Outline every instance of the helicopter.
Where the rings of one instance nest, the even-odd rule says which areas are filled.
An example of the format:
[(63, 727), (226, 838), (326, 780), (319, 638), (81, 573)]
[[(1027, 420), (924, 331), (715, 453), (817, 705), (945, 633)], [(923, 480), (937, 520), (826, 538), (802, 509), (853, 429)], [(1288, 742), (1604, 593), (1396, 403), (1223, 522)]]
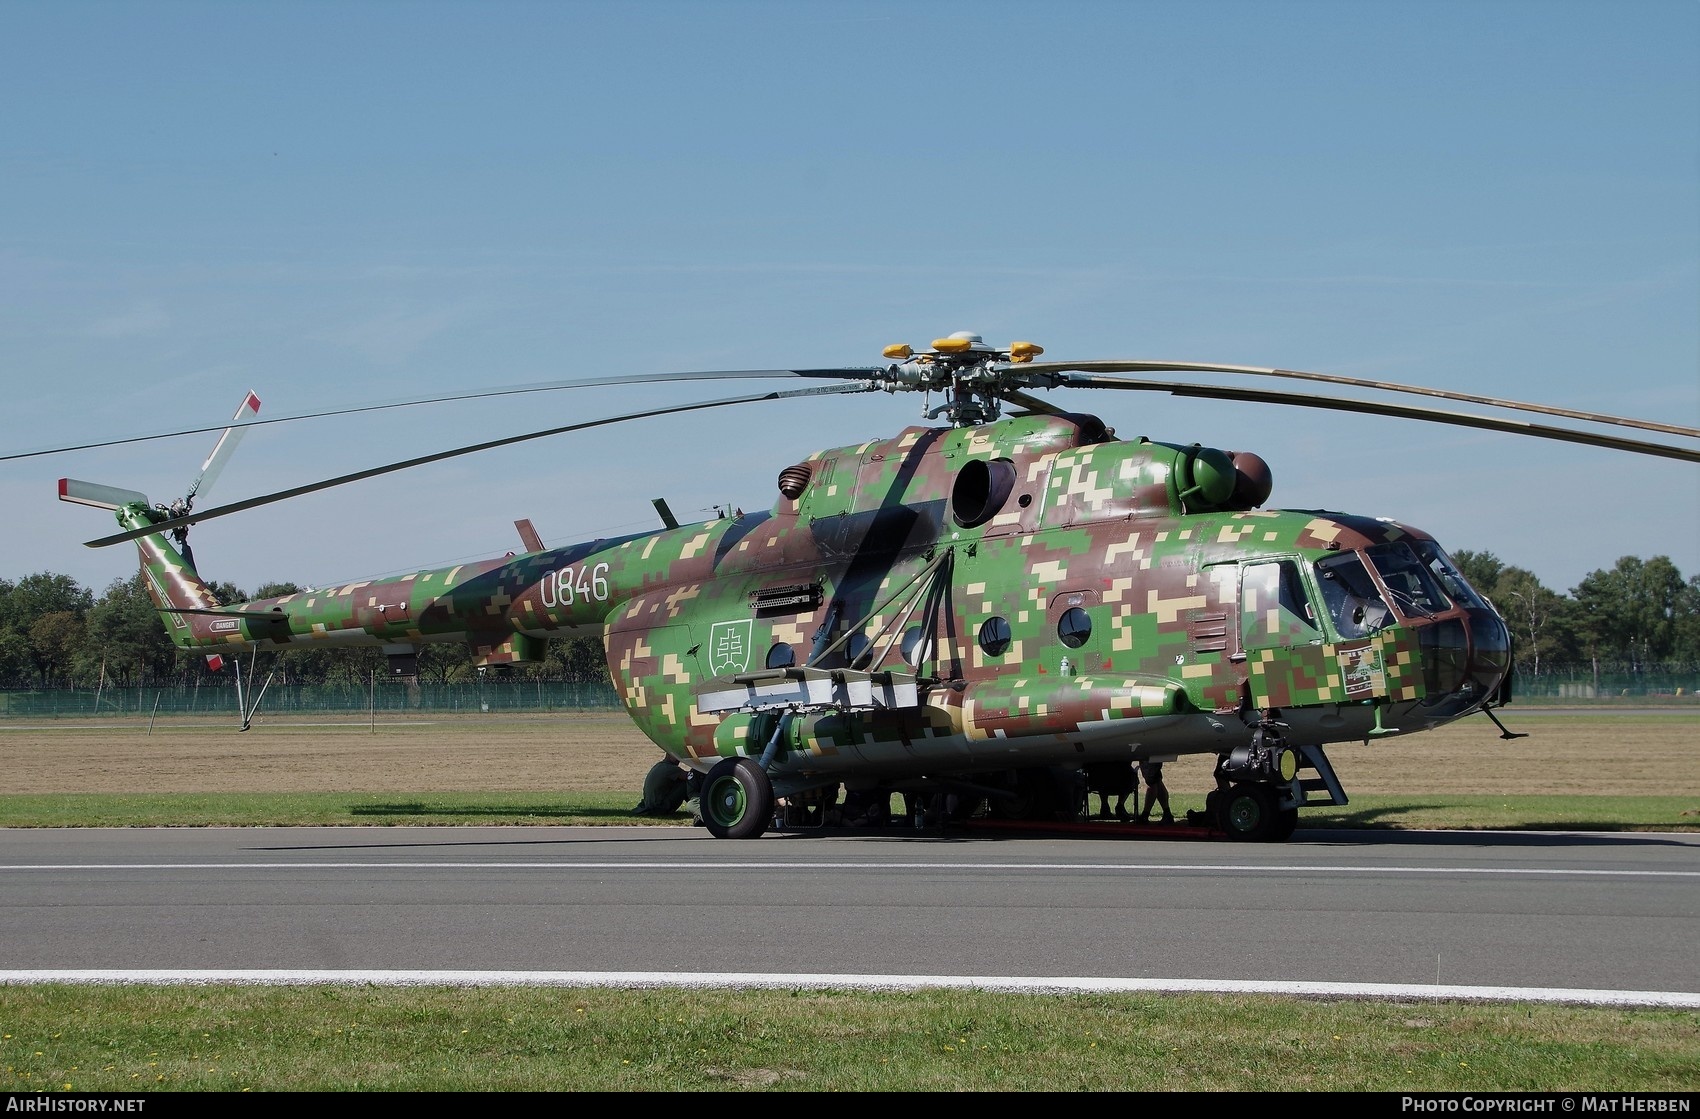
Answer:
[[(250, 393), (184, 500), (156, 506), (138, 492), (61, 478), (60, 499), (111, 510), (122, 530), (88, 546), (136, 542), (150, 591), (176, 646), (209, 656), (319, 644), (381, 646), (394, 676), (413, 675), (422, 643), (466, 642), (480, 671), (542, 660), (546, 641), (587, 628), (601, 636), (610, 678), (634, 724), (664, 753), (650, 774), (680, 778), (713, 837), (741, 839), (828, 820), (840, 799), (887, 804), (901, 793), (942, 825), (984, 815), (1003, 821), (1056, 821), (1079, 809), (1079, 776), (1090, 766), (1215, 755), (1205, 822), (1233, 841), (1283, 841), (1294, 833), (1302, 807), (1347, 804), (1329, 746), (1422, 732), (1480, 712), (1490, 718), (1513, 697), (1512, 633), (1433, 535), (1386, 517), (1268, 507), (1273, 473), (1256, 452), (1120, 437), (1100, 419), (1035, 394), (1052, 389), (1119, 389), (1359, 412), (1510, 432), (1698, 463), (1700, 449), (1462, 412), (1339, 397), (1344, 386), (1403, 392), (1700, 438), (1697, 429), (1328, 374), (1201, 362), (1113, 361), (1041, 362), (1042, 346), (1021, 341), (1000, 349), (961, 331), (917, 351), (905, 343), (885, 348), (886, 365), (817, 369), (761, 369), (584, 379), (494, 393), (662, 381), (781, 378), (831, 383), (648, 409), (455, 448), (197, 512), (192, 503), (259, 409)], [(924, 425), (812, 454), (778, 469), (771, 507), (682, 524), (659, 498), (660, 528), (546, 549), (528, 521), (516, 522), (527, 550), (498, 558), (242, 603), (218, 602), (186, 545), (189, 525), (323, 489), (490, 448), (651, 416), (794, 397), (883, 391), (924, 393)], [(1151, 380), (1152, 372), (1228, 373), (1323, 383), (1317, 394)]]

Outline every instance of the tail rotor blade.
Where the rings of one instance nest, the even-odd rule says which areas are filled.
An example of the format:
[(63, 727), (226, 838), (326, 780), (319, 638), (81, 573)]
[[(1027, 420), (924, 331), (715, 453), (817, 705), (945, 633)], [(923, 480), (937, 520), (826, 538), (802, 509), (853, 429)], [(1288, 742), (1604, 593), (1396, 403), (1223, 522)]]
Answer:
[(110, 510), (116, 510), (130, 504), (138, 503), (144, 505), (149, 503), (146, 495), (138, 491), (92, 483), (70, 478), (60, 478), (58, 485), (60, 500)]
[(258, 414), (261, 402), (255, 393), (250, 391), (234, 415), (230, 426), (223, 431), (212, 451), (202, 465), (200, 473), (188, 489), (185, 500), (191, 503), (196, 495), (209, 488), (222, 471), (247, 429), (246, 425)]

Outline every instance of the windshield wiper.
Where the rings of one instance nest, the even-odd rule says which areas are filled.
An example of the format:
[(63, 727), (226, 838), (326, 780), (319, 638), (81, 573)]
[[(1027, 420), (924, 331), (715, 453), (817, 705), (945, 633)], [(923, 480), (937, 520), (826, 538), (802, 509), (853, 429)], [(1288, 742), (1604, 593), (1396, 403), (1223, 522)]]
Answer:
[(1436, 612), (1422, 605), (1413, 597), (1405, 592), (1389, 587), (1388, 591), (1403, 612), (1408, 613), (1414, 613), (1426, 618), (1435, 616)]

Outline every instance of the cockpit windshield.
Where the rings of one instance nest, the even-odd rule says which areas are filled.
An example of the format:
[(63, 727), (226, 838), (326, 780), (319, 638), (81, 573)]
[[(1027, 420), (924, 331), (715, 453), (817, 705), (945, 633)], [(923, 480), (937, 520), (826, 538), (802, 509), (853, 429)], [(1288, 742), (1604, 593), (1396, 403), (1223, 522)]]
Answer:
[(1440, 583), (1447, 595), (1453, 600), (1473, 609), (1489, 609), (1488, 604), (1466, 580), (1453, 560), (1438, 544), (1430, 540), (1414, 540), (1410, 544), (1418, 556)]
[(1400, 614), (1412, 618), (1430, 617), (1450, 609), (1452, 604), (1431, 569), (1421, 560), (1408, 542), (1399, 541), (1372, 546), (1365, 551), (1392, 599), (1393, 604)]
[(1356, 552), (1324, 558), (1315, 565), (1325, 604), (1337, 632), (1343, 637), (1352, 638), (1370, 635), (1389, 624), (1394, 617)]

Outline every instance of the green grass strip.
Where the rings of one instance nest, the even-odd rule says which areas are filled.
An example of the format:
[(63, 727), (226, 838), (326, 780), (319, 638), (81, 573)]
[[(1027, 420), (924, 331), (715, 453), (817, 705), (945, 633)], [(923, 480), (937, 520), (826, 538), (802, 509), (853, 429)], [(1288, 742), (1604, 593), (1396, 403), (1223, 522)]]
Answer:
[(1255, 996), (1024, 995), (966, 991), (855, 993), (832, 990), (618, 990), (597, 988), (160, 987), (51, 985), (0, 988), (0, 1089), (14, 1092), (337, 1091), (480, 1092), (507, 1091), (1086, 1091), (1682, 1091), (1700, 1085), (1700, 1012), (1520, 1004), (1331, 1002)]

